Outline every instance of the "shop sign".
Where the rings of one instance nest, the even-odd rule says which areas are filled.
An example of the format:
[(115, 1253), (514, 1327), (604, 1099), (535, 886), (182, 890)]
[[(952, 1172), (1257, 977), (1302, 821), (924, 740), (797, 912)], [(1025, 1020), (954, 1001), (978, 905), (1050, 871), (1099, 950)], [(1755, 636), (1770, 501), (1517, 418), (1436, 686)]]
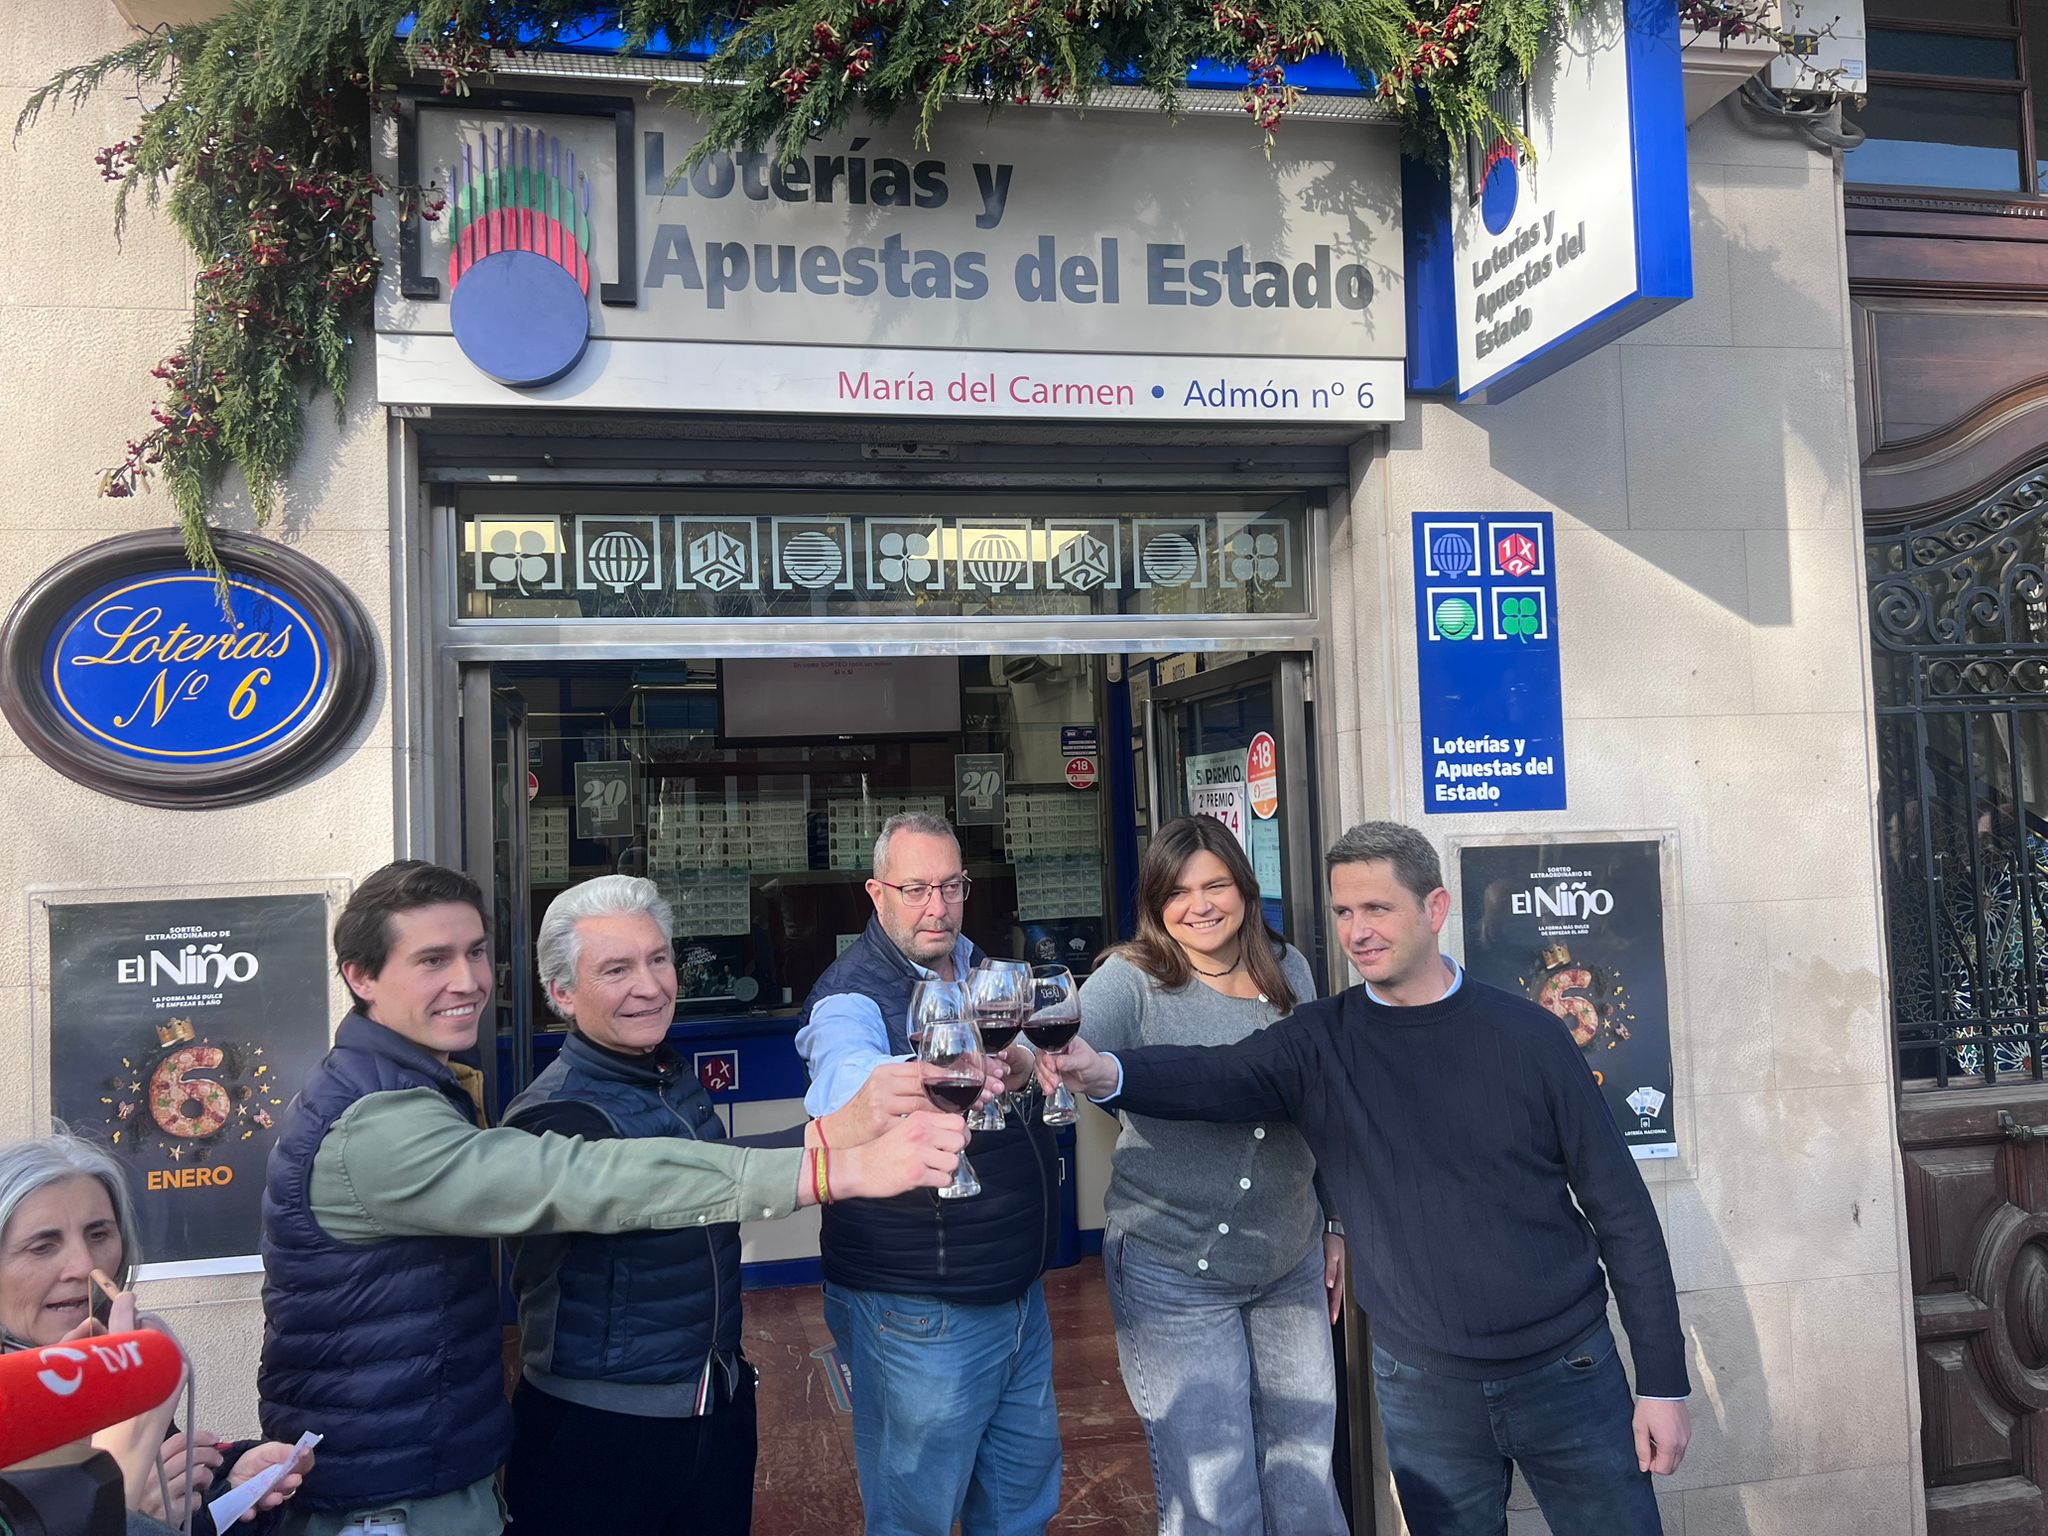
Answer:
[(1413, 523), (1419, 696), (1422, 739), (1423, 810), (1437, 814), (1564, 809), (1566, 797), (1554, 536), (1550, 514), (1415, 514)]
[(1476, 979), (1527, 997), (1558, 1017), (1579, 1045), (1621, 1134), (1639, 1161), (1675, 1157), (1670, 996), (1664, 937), (1661, 844), (1654, 840), (1463, 846), (1459, 849), (1466, 967)]
[(1093, 756), (1076, 756), (1066, 758), (1064, 770), (1066, 781), (1070, 788), (1078, 790), (1094, 788), (1098, 782), (1099, 772), (1097, 761)]
[(579, 839), (594, 840), (632, 836), (635, 828), (631, 791), (632, 762), (628, 761), (582, 762), (573, 765), (573, 788), (576, 811), (576, 835)]
[(128, 1176), (140, 1227), (138, 1245), (151, 1278), (257, 1269), (265, 1166), (287, 1104), (329, 1045), (328, 901), (316, 893), (142, 902), (49, 904), (51, 1117), (110, 1148)]
[(955, 825), (1002, 825), (1005, 817), (1004, 757), (1002, 753), (955, 754)]
[(1249, 806), (1254, 816), (1266, 821), (1276, 816), (1279, 805), (1279, 792), (1277, 775), (1277, 746), (1270, 733), (1260, 732), (1252, 740), (1246, 752), (1246, 768)]
[(1248, 846), (1245, 786), (1240, 782), (1205, 784), (1191, 789), (1190, 806), (1192, 814), (1209, 817), (1223, 823), (1242, 848)]
[(787, 166), (774, 153), (714, 152), (679, 172), (705, 131), (699, 116), (648, 95), (597, 96), (530, 90), (445, 100), (408, 92), (390, 175), (440, 188), (449, 206), (431, 223), (414, 216), (383, 231), (387, 273), (377, 310), (379, 396), (388, 404), (797, 412), (998, 419), (1356, 424), (1403, 419), (1405, 343), (1398, 160), (1394, 136), (1345, 123), (1294, 122), (1269, 156), (1241, 122), (1194, 115), (947, 112), (919, 147), (906, 127), (856, 125), (815, 142)]
[(276, 793), (317, 770), (341, 748), (362, 717), (374, 686), (374, 635), (356, 600), (327, 571), (276, 543), (224, 533), (214, 535), (225, 575), (191, 569), (177, 531), (121, 536), (87, 548), (46, 571), (18, 602), (0, 635), (0, 709), (31, 752), (76, 782), (124, 800), (167, 807), (202, 808), (246, 803)]
[(1508, 81), (1495, 96), (1495, 109), (1527, 134), (1533, 158), (1508, 139), (1471, 140), (1446, 179), (1413, 164), (1404, 169), (1409, 279), (1410, 387), (1428, 391), (1455, 390), (1461, 400), (1498, 401), (1599, 348), (1692, 295), (1691, 234), (1679, 21), (1676, 6), (1599, 0), (1553, 41), (1526, 82)]

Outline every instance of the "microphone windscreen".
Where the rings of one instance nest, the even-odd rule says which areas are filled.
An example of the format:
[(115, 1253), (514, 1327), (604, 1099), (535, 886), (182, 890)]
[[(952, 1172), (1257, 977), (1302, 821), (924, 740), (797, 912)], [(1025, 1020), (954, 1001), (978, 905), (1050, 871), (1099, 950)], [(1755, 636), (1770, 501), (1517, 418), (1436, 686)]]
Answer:
[(24, 1350), (0, 1357), (0, 1467), (7, 1467), (162, 1405), (179, 1387), (185, 1360), (170, 1336), (153, 1330), (137, 1331)]

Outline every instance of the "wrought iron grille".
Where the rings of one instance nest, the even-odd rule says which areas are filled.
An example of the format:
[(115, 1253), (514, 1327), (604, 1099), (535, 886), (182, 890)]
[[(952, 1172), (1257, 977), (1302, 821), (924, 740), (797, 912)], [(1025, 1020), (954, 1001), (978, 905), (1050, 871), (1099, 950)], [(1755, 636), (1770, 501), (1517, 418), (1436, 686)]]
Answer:
[(1894, 1015), (1902, 1079), (1908, 1090), (2040, 1081), (2048, 998), (2048, 630), (2048, 466), (2016, 479), (1982, 503), (1932, 524), (1870, 536), (1866, 544), (1883, 826), (1883, 878)]

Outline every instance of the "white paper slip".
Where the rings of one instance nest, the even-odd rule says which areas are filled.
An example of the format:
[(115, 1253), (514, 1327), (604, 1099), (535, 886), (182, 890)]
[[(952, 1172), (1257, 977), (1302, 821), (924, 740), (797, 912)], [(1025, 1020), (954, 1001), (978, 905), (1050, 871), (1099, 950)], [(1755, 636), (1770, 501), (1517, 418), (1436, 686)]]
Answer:
[(294, 1447), (292, 1456), (268, 1468), (212, 1501), (207, 1507), (217, 1529), (224, 1533), (296, 1466), (303, 1454), (319, 1444), (322, 1438), (319, 1434), (308, 1432), (301, 1436)]

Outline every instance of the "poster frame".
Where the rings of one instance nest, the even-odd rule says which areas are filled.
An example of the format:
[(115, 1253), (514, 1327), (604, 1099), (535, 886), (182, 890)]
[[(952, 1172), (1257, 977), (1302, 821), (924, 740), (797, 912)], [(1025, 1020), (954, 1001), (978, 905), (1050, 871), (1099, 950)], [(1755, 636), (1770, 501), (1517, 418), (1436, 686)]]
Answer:
[[(49, 1132), (53, 1113), (53, 1020), (49, 912), (56, 907), (118, 903), (312, 895), (324, 898), (327, 912), (323, 942), (331, 960), (332, 923), (352, 893), (355, 881), (344, 874), (293, 879), (255, 879), (244, 881), (158, 882), (124, 885), (38, 883), (25, 888), (28, 928), (29, 1085), (30, 1135)], [(140, 1264), (132, 1277), (136, 1281), (174, 1281), (262, 1275), (261, 1257), (254, 1253), (195, 1260)], [(331, 963), (325, 967), (330, 1043), (333, 1027), (350, 1005), (349, 997)], [(226, 1291), (209, 1287), (205, 1299), (255, 1299), (260, 1293), (260, 1281), (232, 1280)]]
[(1694, 1108), (1695, 1085), (1691, 1065), (1691, 1014), (1687, 977), (1685, 939), (1686, 913), (1682, 872), (1682, 836), (1676, 827), (1664, 825), (1641, 827), (1548, 827), (1522, 832), (1491, 831), (1454, 833), (1444, 838), (1444, 877), (1453, 902), (1442, 933), (1442, 947), (1464, 964), (1464, 904), (1462, 851), (1467, 848), (1542, 847), (1572, 843), (1656, 842), (1659, 847), (1659, 870), (1672, 1075), (1672, 1126), (1676, 1150), (1672, 1157), (1637, 1159), (1635, 1165), (1648, 1184), (1695, 1180), (1698, 1174)]

